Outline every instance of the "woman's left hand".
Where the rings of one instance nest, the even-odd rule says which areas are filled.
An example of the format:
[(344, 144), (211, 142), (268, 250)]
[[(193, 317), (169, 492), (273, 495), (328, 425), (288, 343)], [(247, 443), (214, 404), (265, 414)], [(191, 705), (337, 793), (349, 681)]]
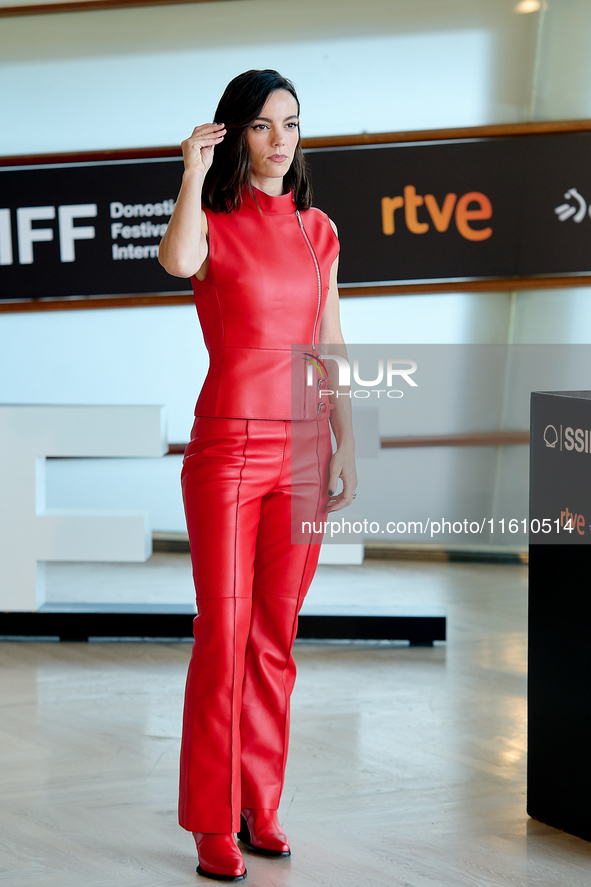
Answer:
[[(358, 483), (355, 464), (354, 448), (342, 446), (337, 448), (330, 461), (328, 513), (338, 511), (350, 505), (353, 500), (355, 491)], [(339, 477), (342, 481), (344, 489), (337, 495), (336, 491)]]

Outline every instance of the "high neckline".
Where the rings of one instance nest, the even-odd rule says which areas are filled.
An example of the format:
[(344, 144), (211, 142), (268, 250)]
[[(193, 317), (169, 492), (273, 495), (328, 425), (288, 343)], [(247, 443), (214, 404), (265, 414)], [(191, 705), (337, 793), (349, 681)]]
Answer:
[(285, 194), (277, 196), (271, 196), (253, 186), (253, 190), (256, 196), (256, 203), (248, 188), (245, 188), (242, 195), (244, 205), (258, 212), (259, 208), (265, 214), (291, 214), (295, 212), (295, 205), (293, 201), (292, 193), (291, 189)]

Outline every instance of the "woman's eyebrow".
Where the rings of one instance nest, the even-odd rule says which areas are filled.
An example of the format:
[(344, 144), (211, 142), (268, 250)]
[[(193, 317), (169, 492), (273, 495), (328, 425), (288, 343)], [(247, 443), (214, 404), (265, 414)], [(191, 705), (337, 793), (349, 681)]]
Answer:
[[(269, 123), (273, 123), (272, 119), (263, 117), (258, 117), (254, 119), (257, 121), (261, 121)], [(285, 117), (283, 122), (285, 122), (292, 119), (298, 119), (299, 115), (291, 115), (287, 117)]]

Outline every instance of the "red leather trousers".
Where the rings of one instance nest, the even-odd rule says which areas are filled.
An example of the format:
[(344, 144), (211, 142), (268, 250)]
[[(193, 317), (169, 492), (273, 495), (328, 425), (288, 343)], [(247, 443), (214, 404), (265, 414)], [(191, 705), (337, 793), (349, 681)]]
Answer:
[(240, 830), (240, 808), (278, 808), (283, 784), (288, 744), (290, 696), (296, 679), (292, 648), (297, 630), (297, 617), (316, 568), (322, 535), (313, 532), (297, 536), (308, 541), (292, 544), (292, 525), (299, 534), (302, 519), (320, 522), (326, 519), (328, 468), (331, 452), (328, 420), (297, 421), (197, 417), (185, 455), (181, 480), (189, 536), (198, 612), (194, 622), (194, 641), (186, 687), (181, 754), (179, 822), (188, 831), (226, 834)]

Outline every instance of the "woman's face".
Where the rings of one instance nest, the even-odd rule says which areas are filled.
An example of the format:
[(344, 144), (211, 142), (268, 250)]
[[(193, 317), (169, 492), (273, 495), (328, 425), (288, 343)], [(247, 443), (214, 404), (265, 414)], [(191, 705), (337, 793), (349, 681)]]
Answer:
[(282, 179), (289, 169), (299, 138), (299, 121), (297, 103), (291, 93), (285, 90), (276, 90), (269, 96), (258, 118), (248, 127), (246, 135), (251, 161), (251, 180), (254, 186), (264, 185), (267, 179)]

